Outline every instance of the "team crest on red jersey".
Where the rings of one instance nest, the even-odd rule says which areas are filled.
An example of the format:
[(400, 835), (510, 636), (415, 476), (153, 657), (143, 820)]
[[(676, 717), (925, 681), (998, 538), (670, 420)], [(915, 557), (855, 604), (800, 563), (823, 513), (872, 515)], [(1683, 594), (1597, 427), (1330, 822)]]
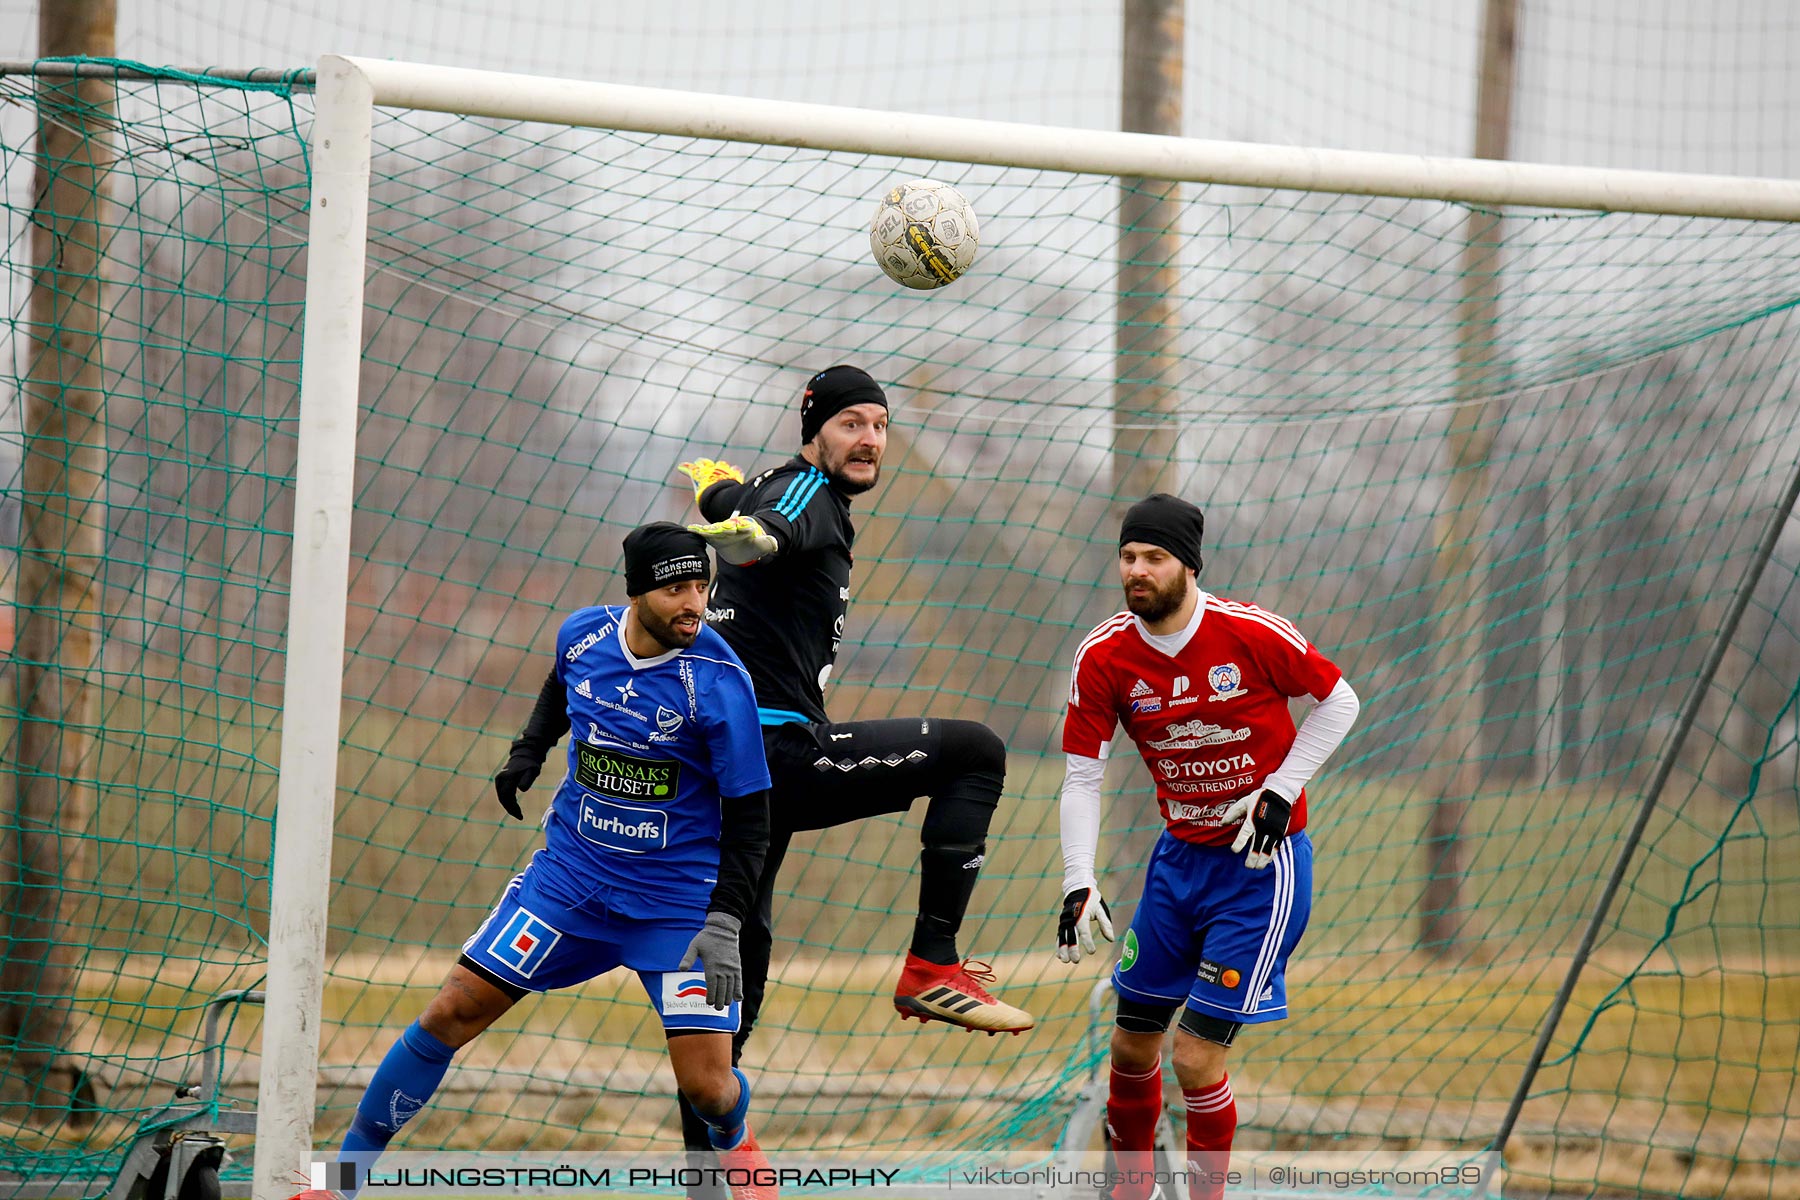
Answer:
[(1221, 701), (1247, 694), (1247, 689), (1242, 687), (1242, 672), (1235, 662), (1228, 662), (1211, 667), (1208, 672), (1208, 682), (1215, 694), (1208, 699), (1212, 701)]

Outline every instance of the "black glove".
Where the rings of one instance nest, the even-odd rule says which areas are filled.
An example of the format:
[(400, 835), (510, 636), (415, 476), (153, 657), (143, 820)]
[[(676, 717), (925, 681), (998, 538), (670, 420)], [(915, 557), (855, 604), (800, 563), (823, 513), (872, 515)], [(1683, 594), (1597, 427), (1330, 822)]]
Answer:
[(1233, 852), (1246, 851), (1244, 865), (1251, 869), (1263, 868), (1269, 864), (1276, 849), (1286, 835), (1292, 808), (1292, 803), (1274, 791), (1265, 790), (1253, 800), (1249, 796), (1237, 800), (1224, 814), (1225, 824), (1242, 817), (1243, 823), (1232, 845)]
[(542, 764), (528, 754), (516, 753), (510, 757), (505, 765), (494, 777), (495, 792), (501, 805), (515, 820), (524, 820), (523, 813), (517, 798), (517, 792), (528, 790), (539, 776)]
[(1084, 953), (1091, 956), (1097, 953), (1097, 944), (1089, 927), (1091, 921), (1098, 926), (1101, 933), (1108, 941), (1114, 940), (1114, 931), (1108, 906), (1096, 888), (1073, 889), (1064, 897), (1058, 928), (1058, 959), (1068, 963), (1078, 963)]
[(679, 964), (679, 970), (689, 970), (698, 960), (706, 981), (706, 1003), (716, 1009), (724, 1009), (743, 998), (743, 971), (739, 939), (741, 921), (725, 912), (707, 912), (703, 927), (692, 940)]

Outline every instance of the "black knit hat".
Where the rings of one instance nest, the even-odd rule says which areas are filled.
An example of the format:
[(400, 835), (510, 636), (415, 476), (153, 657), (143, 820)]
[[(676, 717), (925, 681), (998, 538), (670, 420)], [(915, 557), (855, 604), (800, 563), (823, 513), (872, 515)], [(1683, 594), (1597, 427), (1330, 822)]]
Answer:
[(683, 526), (670, 522), (654, 522), (632, 530), (623, 540), (627, 595), (638, 596), (671, 584), (693, 579), (711, 580), (711, 568), (705, 540)]
[(885, 410), (888, 406), (884, 391), (868, 373), (854, 366), (836, 365), (819, 372), (809, 380), (801, 401), (801, 444), (810, 443), (823, 425), (844, 408), (863, 403), (877, 404)]
[(1203, 563), (1201, 549), (1204, 516), (1194, 504), (1165, 493), (1157, 493), (1131, 506), (1127, 511), (1121, 526), (1119, 543), (1121, 547), (1130, 542), (1138, 542), (1158, 546), (1168, 551), (1190, 569), (1199, 571)]

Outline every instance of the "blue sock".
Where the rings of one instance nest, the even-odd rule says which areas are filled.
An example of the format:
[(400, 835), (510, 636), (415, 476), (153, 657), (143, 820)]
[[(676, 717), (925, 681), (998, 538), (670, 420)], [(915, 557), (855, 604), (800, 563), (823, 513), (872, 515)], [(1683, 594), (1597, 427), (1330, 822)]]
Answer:
[(407, 1028), (382, 1061), (358, 1105), (340, 1154), (341, 1159), (353, 1161), (366, 1171), (407, 1121), (423, 1108), (443, 1078), (456, 1051), (423, 1029), (416, 1020)]
[(708, 1136), (713, 1148), (720, 1150), (733, 1149), (743, 1141), (747, 1131), (746, 1121), (749, 1108), (751, 1091), (748, 1079), (740, 1069), (733, 1067), (732, 1072), (740, 1084), (740, 1094), (737, 1101), (729, 1111), (720, 1115), (700, 1114), (708, 1126)]

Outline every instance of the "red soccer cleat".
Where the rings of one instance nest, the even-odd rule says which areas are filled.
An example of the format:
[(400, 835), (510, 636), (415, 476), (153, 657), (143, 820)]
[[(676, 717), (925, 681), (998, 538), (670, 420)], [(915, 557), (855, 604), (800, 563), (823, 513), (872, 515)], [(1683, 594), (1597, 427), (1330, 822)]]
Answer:
[(990, 966), (970, 959), (961, 964), (934, 964), (908, 952), (893, 1002), (902, 1019), (917, 1017), (922, 1023), (937, 1020), (990, 1034), (1023, 1032), (1035, 1026), (1035, 1019), (1028, 1012), (998, 1000), (980, 985), (995, 983), (995, 975)]
[(721, 1167), (727, 1172), (726, 1181), (733, 1200), (777, 1200), (778, 1190), (774, 1182), (774, 1172), (765, 1154), (758, 1144), (753, 1133), (746, 1128), (745, 1135), (736, 1147), (717, 1151)]

